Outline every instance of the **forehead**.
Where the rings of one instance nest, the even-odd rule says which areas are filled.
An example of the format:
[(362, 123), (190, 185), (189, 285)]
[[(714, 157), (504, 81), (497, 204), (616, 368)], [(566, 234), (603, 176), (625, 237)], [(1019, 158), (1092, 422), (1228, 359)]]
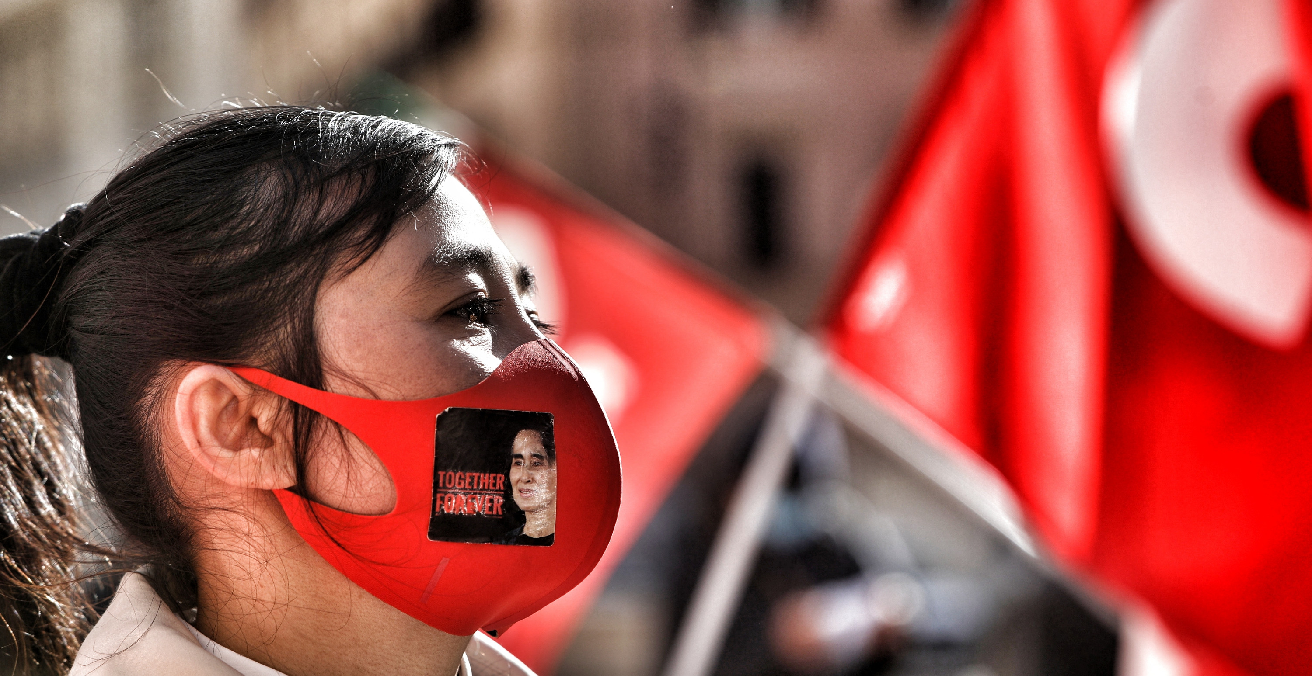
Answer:
[(529, 450), (543, 450), (543, 444), (540, 433), (535, 430), (523, 430), (516, 434), (513, 444), (516, 451)]
[(450, 177), (443, 181), (429, 217), (417, 219), (413, 227), (400, 229), (396, 237), (422, 241), (420, 248), (429, 273), (447, 272), (458, 275), (468, 268), (482, 268), (509, 267), (513, 265), (513, 258), (494, 230), (482, 205), (467, 187), (456, 178)]
[(345, 275), (328, 281), (321, 302), (339, 295), (373, 300), (394, 297), (479, 272), (497, 275), (514, 275), (518, 267), (508, 250), (495, 233), (482, 206), (474, 196), (458, 179), (450, 177), (442, 181), (436, 199), (425, 208), (398, 223), (385, 245), (362, 264)]
[(441, 241), (446, 239), (480, 241), (490, 236), (495, 240), (495, 235), (483, 206), (468, 188), (457, 177), (447, 177), (441, 183), (438, 190), (436, 207), (439, 218), (432, 231), (434, 241)]
[(535, 429), (523, 429), (514, 436), (515, 444), (533, 444), (542, 445), (542, 434)]

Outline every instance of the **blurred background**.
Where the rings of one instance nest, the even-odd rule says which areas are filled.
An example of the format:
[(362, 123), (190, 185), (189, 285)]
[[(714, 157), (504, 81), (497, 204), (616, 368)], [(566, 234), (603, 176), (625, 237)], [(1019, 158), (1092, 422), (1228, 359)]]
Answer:
[(385, 72), (436, 98), (521, 154), (537, 160), (630, 219), (772, 303), (797, 323), (811, 319), (903, 120), (939, 56), (959, 12), (956, 0), (705, 0), (670, 2), (483, 0), (113, 0), (1, 0), (0, 13), (5, 38), (0, 48), (0, 190), (7, 205), (38, 223), (52, 222), (71, 200), (91, 196), (134, 142), (168, 119), (233, 100), (299, 103), (350, 100), (362, 82)]
[[(17, 215), (0, 214), (4, 233), (52, 224), (67, 205), (94, 195), (132, 148), (174, 117), (239, 101), (339, 104), (413, 119), (464, 137), (475, 135), (545, 167), (802, 327), (814, 322), (839, 269), (855, 255), (855, 230), (934, 74), (969, 3), (955, 0), (0, 0), (0, 202)], [(1052, 566), (961, 503), (937, 481), (846, 420), (818, 409), (808, 419), (715, 667), (716, 674), (905, 674), (957, 676), (1100, 674), (1126, 673), (1121, 620), (1100, 602), (1074, 589)], [(546, 673), (633, 675), (662, 673), (736, 483), (780, 383), (769, 371), (756, 378), (709, 435)]]

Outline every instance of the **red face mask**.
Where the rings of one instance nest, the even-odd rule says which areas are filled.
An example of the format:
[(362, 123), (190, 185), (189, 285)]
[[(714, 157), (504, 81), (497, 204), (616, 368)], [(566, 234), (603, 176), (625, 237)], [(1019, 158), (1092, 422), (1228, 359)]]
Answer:
[(390, 401), (358, 398), (311, 389), (254, 368), (238, 367), (231, 370), (251, 382), (320, 413), (342, 425), (370, 447), (389, 471), (397, 489), (397, 504), (390, 514), (375, 516), (356, 515), (313, 503), (285, 489), (275, 492), (297, 532), (339, 572), (386, 603), (442, 631), (466, 636), (481, 628), (494, 636), (573, 588), (593, 569), (607, 546), (617, 518), (621, 485), (618, 450), (604, 413), (576, 365), (552, 341), (544, 339), (518, 347), (481, 383), (458, 393), (426, 400)]

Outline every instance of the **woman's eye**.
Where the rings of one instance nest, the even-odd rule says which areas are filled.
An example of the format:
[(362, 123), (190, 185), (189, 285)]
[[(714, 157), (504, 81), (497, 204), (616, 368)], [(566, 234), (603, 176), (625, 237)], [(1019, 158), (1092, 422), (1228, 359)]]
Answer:
[(467, 302), (451, 310), (450, 313), (458, 317), (470, 325), (485, 327), (490, 327), (490, 317), (503, 301), (499, 299), (491, 299), (479, 296), (471, 299)]

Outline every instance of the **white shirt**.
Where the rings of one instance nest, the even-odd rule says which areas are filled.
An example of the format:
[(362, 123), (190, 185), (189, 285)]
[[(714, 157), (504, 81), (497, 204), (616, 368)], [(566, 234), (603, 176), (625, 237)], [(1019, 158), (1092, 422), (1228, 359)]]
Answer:
[[(208, 638), (169, 610), (144, 577), (130, 572), (122, 580), (110, 605), (84, 641), (69, 676), (149, 676), (184, 673), (200, 676), (286, 676), (280, 672), (237, 653)], [(473, 676), (476, 667), (478, 676), (533, 676), (533, 672), (501, 646), (480, 632), (474, 635), (462, 658), (458, 676)]]

